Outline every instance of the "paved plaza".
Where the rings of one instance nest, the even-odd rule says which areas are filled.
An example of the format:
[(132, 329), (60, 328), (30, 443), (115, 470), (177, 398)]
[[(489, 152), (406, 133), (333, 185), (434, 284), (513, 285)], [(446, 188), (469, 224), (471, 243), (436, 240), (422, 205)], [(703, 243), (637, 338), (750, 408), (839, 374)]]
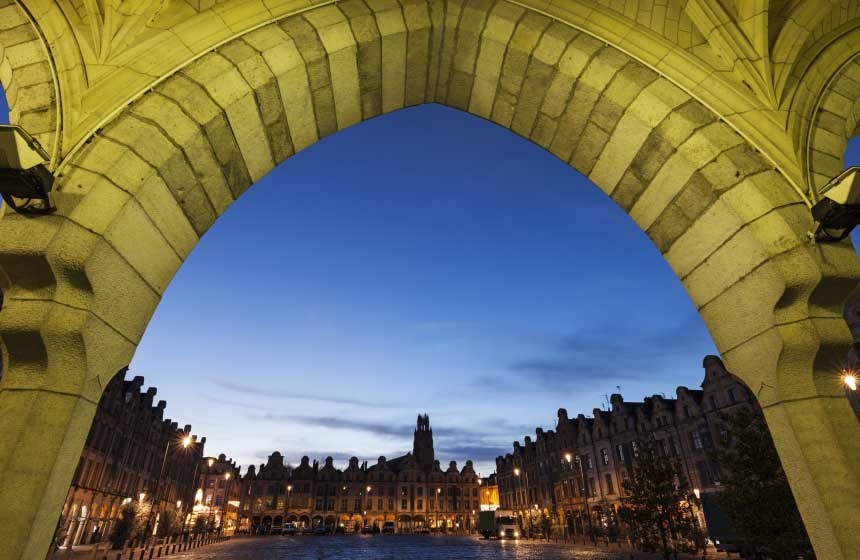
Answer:
[[(236, 538), (228, 542), (191, 551), (170, 557), (185, 560), (273, 560), (277, 559), (306, 560), (438, 560), (458, 559), (493, 560), (555, 560), (578, 559), (601, 560), (631, 560), (630, 552), (613, 552), (586, 550), (568, 545), (533, 541), (489, 541), (471, 537), (402, 536), (358, 536), (348, 535), (344, 536), (296, 537), (256, 537)], [(646, 560), (657, 559), (658, 555), (635, 553), (634, 560)]]

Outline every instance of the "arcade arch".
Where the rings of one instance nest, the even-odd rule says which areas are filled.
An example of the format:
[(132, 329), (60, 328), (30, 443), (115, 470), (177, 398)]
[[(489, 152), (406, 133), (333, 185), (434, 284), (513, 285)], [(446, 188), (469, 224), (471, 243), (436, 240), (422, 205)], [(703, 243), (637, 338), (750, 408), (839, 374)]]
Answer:
[[(57, 94), (82, 67), (69, 63), (69, 53), (38, 33), (28, 36), (20, 52), (4, 41), (4, 85), (23, 83), (27, 59), (54, 70), (33, 104), (58, 117), (42, 133), (56, 155), (55, 214), (35, 219), (7, 213), (0, 222), (0, 256), (5, 302), (0, 318), (4, 373), (0, 388), (0, 473), (0, 502), (14, 505), (0, 512), (0, 535), (10, 558), (37, 557), (44, 552), (103, 387), (114, 372), (129, 362), (162, 293), (200, 237), (236, 198), (277, 164), (326, 135), (378, 115), (412, 105), (437, 102), (490, 120), (549, 150), (588, 177), (629, 214), (661, 251), (690, 294), (727, 364), (758, 395), (819, 557), (854, 558), (860, 546), (854, 522), (860, 510), (858, 427), (835, 371), (851, 338), (842, 320), (842, 304), (856, 285), (860, 271), (850, 243), (810, 246), (809, 192), (799, 187), (792, 151), (761, 138), (716, 106), (717, 93), (681, 74), (695, 67), (676, 50), (634, 26), (618, 26), (604, 12), (592, 11), (593, 20), (505, 1), (345, 1), (273, 16), (202, 48), (194, 44), (173, 69), (148, 80), (129, 75), (128, 82), (147, 86), (112, 107), (88, 107), (93, 100)], [(32, 25), (54, 20), (60, 2), (40, 12), (18, 10), (5, 0), (0, 8), (19, 17), (40, 13)], [(742, 106), (748, 95), (727, 96)], [(833, 138), (820, 149), (833, 154)], [(656, 62), (646, 48), (663, 53)]]

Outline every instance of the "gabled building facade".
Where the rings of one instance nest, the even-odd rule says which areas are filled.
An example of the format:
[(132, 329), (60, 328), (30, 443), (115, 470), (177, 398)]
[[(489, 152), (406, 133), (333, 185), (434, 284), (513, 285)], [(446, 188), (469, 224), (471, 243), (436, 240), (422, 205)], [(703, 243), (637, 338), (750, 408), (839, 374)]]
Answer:
[[(570, 419), (565, 409), (559, 409), (556, 431), (537, 429), (535, 442), (527, 435), (523, 444), (514, 441), (513, 452), (496, 459), (501, 508), (513, 510), (524, 527), (535, 524), (539, 517), (548, 517), (572, 533), (587, 534), (591, 531), (609, 531), (617, 522), (617, 512), (623, 500), (623, 483), (639, 453), (639, 441), (653, 434), (659, 453), (679, 459), (685, 484), (696, 497), (720, 490), (721, 466), (708, 458), (709, 451), (726, 439), (726, 430), (721, 426), (720, 415), (728, 414), (740, 407), (759, 407), (752, 394), (740, 380), (726, 370), (721, 360), (715, 356), (706, 356), (703, 362), (704, 378), (699, 390), (677, 387), (675, 399), (656, 394), (639, 402), (625, 402), (621, 394), (613, 394), (609, 400), (610, 410), (594, 409), (590, 418), (582, 414)], [(704, 523), (701, 512), (697, 511), (699, 522)]]
[(191, 435), (191, 425), (182, 427), (164, 416), (166, 401), (155, 401), (156, 387), (143, 388), (145, 378), (138, 376), (126, 380), (127, 367), (108, 382), (99, 404), (83, 450), (73, 477), (55, 534), (55, 543), (61, 546), (73, 546), (99, 542), (107, 539), (123, 505), (134, 500), (151, 511), (147, 524), (153, 530), (157, 530), (160, 512), (171, 509), (182, 519), (191, 511), (197, 469), (201, 460), (206, 439)]
[(394, 522), (397, 532), (409, 532), (418, 530), (447, 531), (469, 531), (474, 527), (480, 510), (479, 492), (480, 482), (470, 460), (460, 469), (453, 460), (444, 471), (435, 457), (432, 432), (427, 415), (418, 417), (414, 434), (412, 452), (390, 460), (381, 455), (373, 465), (352, 456), (345, 470), (335, 469), (332, 457), (327, 457), (321, 465), (305, 456), (296, 467), (287, 466), (280, 452), (274, 452), (260, 468), (251, 466), (242, 480), (239, 519), (240, 531), (255, 533), (281, 532), (285, 523), (295, 523), (299, 528), (324, 526), (332, 530), (355, 531), (365, 527), (380, 531), (385, 522)]

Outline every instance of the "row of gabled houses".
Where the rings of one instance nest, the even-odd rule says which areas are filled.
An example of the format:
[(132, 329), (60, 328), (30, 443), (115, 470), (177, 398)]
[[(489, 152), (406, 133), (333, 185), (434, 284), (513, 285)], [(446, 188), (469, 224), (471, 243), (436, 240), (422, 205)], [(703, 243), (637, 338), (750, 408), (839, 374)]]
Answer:
[(479, 479), (469, 459), (461, 469), (454, 460), (443, 470), (435, 456), (429, 416), (418, 416), (412, 451), (394, 459), (379, 457), (373, 465), (352, 456), (346, 469), (335, 469), (332, 457), (327, 457), (322, 464), (305, 456), (295, 468), (285, 464), (283, 456), (275, 450), (260, 467), (250, 466), (239, 481), (235, 465), (223, 455), (206, 465), (201, 476), (202, 502), (206, 512), (211, 505), (219, 519), (223, 511), (225, 527), (235, 526), (238, 531), (253, 533), (279, 533), (287, 523), (294, 523), (298, 528), (319, 526), (350, 532), (365, 527), (380, 530), (387, 521), (399, 532), (422, 530), (469, 531), (474, 527), (480, 510)]
[(203, 456), (206, 439), (191, 434), (191, 425), (179, 426), (177, 422), (165, 417), (166, 402), (155, 398), (158, 390), (154, 387), (144, 388), (144, 377), (126, 378), (128, 368), (123, 368), (106, 386), (97, 408), (87, 439), (72, 480), (57, 525), (54, 543), (60, 546), (72, 546), (103, 541), (109, 536), (123, 506), (131, 502), (145, 505), (150, 512), (144, 520), (151, 530), (157, 530), (161, 512), (171, 510), (178, 518), (187, 519), (192, 512), (195, 482)]
[[(746, 386), (726, 369), (719, 357), (708, 355), (703, 360), (704, 376), (700, 389), (677, 388), (675, 399), (656, 394), (639, 402), (625, 402), (620, 393), (610, 396), (608, 410), (595, 408), (589, 418), (582, 414), (570, 418), (565, 409), (559, 409), (556, 429), (546, 431), (538, 427), (534, 439), (527, 435), (522, 442), (514, 442), (512, 452), (496, 459), (500, 507), (514, 511), (524, 526), (534, 522), (535, 517), (547, 517), (572, 532), (586, 534), (592, 530), (607, 530), (618, 525), (617, 512), (623, 501), (623, 485), (632, 464), (637, 460), (641, 439), (654, 435), (659, 453), (676, 458), (681, 466), (681, 484), (689, 490), (691, 502), (698, 503), (700, 496), (720, 491), (721, 466), (712, 458), (711, 450), (727, 441), (727, 433), (719, 418), (741, 407), (759, 408), (755, 398)], [(696, 512), (700, 523), (704, 523), (700, 507)]]

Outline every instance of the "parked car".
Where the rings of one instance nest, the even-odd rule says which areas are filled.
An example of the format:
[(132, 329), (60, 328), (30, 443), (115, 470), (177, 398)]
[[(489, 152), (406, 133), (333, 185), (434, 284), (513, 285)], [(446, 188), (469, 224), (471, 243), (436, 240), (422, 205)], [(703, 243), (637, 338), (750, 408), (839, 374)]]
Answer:
[(372, 534), (376, 531), (374, 526), (368, 526), (366, 525), (361, 528), (361, 534)]
[(306, 535), (313, 534), (314, 530), (314, 529), (311, 525), (307, 525), (302, 528), (301, 533), (301, 534)]
[(383, 524), (382, 529), (382, 533), (384, 534), (388, 533), (389, 534), (394, 534), (395, 532), (395, 523), (392, 521), (385, 521)]
[(282, 531), (282, 535), (294, 536), (297, 532), (297, 528), (295, 523), (289, 522), (284, 525)]
[(426, 526), (416, 528), (413, 532), (416, 534), (430, 534), (431, 532), (430, 528)]

